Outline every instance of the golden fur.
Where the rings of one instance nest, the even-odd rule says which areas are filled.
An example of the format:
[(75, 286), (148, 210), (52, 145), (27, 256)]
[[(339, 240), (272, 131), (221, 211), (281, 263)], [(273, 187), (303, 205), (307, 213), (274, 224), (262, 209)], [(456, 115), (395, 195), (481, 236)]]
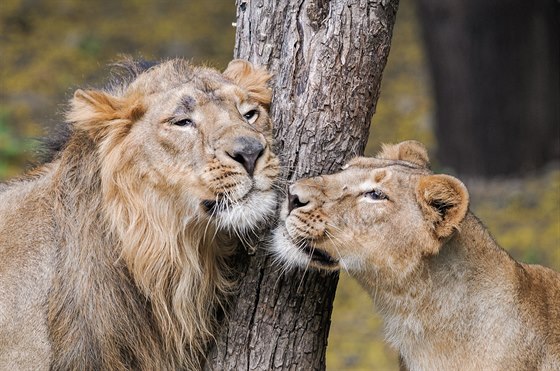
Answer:
[(195, 67), (182, 60), (171, 60), (144, 70), (131, 61), (126, 64), (133, 77), (104, 90), (75, 91), (67, 117), (71, 132), (68, 140), (54, 159), (25, 178), (0, 187), (0, 369), (46, 369), (125, 370), (199, 369), (202, 365), (204, 352), (216, 329), (217, 318), (234, 280), (225, 260), (231, 254), (235, 235), (243, 236), (273, 216), (276, 202), (274, 182), (279, 170), (278, 160), (270, 150), (271, 126), (267, 111), (271, 95), (267, 84), (270, 74), (243, 61), (232, 61), (223, 74), (208, 68)]
[(403, 365), (411, 370), (560, 370), (560, 274), (541, 266), (518, 263), (499, 247), (482, 224), (468, 210), (468, 191), (460, 181), (448, 175), (434, 175), (428, 168), (428, 157), (425, 148), (419, 142), (409, 141), (384, 148), (377, 158), (358, 158), (352, 161), (339, 173), (299, 181), (291, 185), (289, 199), (282, 211), (282, 222), (275, 233), (274, 252), (284, 264), (330, 270), (344, 269), (357, 279), (370, 294), (384, 319), (386, 339), (401, 352)]

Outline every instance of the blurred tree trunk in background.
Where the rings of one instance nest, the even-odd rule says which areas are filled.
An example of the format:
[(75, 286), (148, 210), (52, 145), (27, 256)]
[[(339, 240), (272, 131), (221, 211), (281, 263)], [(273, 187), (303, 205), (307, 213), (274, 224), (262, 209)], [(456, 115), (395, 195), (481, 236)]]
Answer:
[[(237, 28), (235, 57), (247, 59), (259, 65), (266, 66), (274, 74), (271, 114), (275, 128), (275, 150), (280, 156), (284, 167), (283, 178), (291, 181), (304, 177), (335, 172), (353, 156), (363, 153), (368, 136), (369, 127), (378, 97), (382, 73), (387, 59), (398, 0), (297, 0), (257, 1), (237, 0)], [(209, 357), (207, 368), (217, 370), (270, 370), (277, 369), (306, 370), (323, 369), (332, 306), (338, 275), (296, 271), (283, 273), (266, 251), (266, 244), (261, 241), (254, 255), (240, 257), (239, 267), (244, 273), (237, 298), (229, 314), (229, 327), (224, 329)]]
[(436, 102), (436, 135), (438, 143), (438, 157), (442, 165), (451, 167), (460, 174), (483, 175), (514, 174), (537, 169), (552, 160), (560, 158), (560, 38), (559, 3), (555, 0), (418, 0), (420, 21), (422, 25), (432, 72)]

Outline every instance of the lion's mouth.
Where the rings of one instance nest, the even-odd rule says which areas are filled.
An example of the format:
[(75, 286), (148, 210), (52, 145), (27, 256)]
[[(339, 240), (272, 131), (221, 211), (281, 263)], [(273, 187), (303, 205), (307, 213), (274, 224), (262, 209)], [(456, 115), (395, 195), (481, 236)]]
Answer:
[(218, 202), (214, 200), (205, 200), (201, 203), (203, 207), (209, 214), (212, 214), (216, 212), (219, 207), (218, 206)]
[(323, 250), (319, 249), (315, 246), (312, 247), (310, 243), (304, 243), (299, 249), (310, 257), (312, 261), (318, 263), (322, 265), (331, 267), (337, 265), (338, 261), (336, 260)]
[(232, 208), (233, 206), (242, 204), (251, 196), (252, 190), (246, 193), (243, 197), (236, 200), (232, 200), (224, 196), (220, 197), (219, 195), (215, 200), (202, 200), (201, 204), (208, 214), (213, 215), (226, 211)]
[(232, 203), (228, 200), (224, 198), (225, 199), (211, 200), (206, 200), (202, 201), (202, 205), (208, 214), (213, 215), (225, 211), (230, 207)]

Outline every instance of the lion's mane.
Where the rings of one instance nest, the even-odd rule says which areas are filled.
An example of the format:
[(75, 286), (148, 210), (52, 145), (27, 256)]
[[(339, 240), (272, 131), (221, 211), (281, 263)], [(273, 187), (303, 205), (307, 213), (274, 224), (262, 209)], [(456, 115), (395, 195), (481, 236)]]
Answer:
[[(213, 231), (194, 221), (183, 228), (182, 218), (189, 217), (176, 207), (175, 198), (164, 189), (154, 191), (133, 180), (130, 171), (108, 157), (102, 161), (85, 138), (73, 137), (62, 157), (63, 166), (57, 176), (60, 185), (56, 189), (57, 207), (54, 214), (61, 227), (60, 265), (49, 302), (49, 321), (54, 344), (59, 344), (59, 349), (54, 348), (54, 360), (61, 363), (53, 367), (64, 369), (79, 366), (64, 363), (75, 358), (63, 355), (81, 341), (88, 339), (92, 330), (104, 341), (98, 344), (83, 344), (84, 356), (104, 357), (98, 360), (84, 360), (84, 364), (99, 364), (114, 368), (127, 368), (132, 365), (120, 364), (123, 352), (130, 353), (129, 358), (140, 357), (138, 365), (154, 369), (183, 366), (177, 360), (184, 360), (188, 368), (198, 368), (201, 355), (214, 330), (216, 309), (220, 307), (230, 285), (224, 260), (230, 248), (229, 241), (211, 238)], [(109, 186), (103, 177), (114, 177)], [(97, 210), (92, 221), (91, 210)]]
[[(198, 78), (196, 74), (208, 74), (207, 69), (197, 69), (182, 60), (166, 62), (163, 81), (156, 82), (135, 80), (144, 70), (144, 66), (131, 62), (124, 65), (132, 73), (113, 84), (109, 90), (117, 99), (109, 101), (102, 95), (78, 91), (67, 116), (70, 124), (61, 141), (54, 143), (50, 161), (22, 182), (38, 181), (40, 194), (37, 208), (48, 211), (43, 217), (54, 221), (54, 225), (43, 233), (48, 245), (56, 246), (56, 263), (47, 301), (49, 337), (52, 349), (50, 369), (198, 369), (202, 365), (204, 352), (215, 331), (218, 316), (232, 287), (232, 281), (226, 260), (233, 250), (234, 242), (228, 234), (215, 230), (215, 224), (204, 221), (182, 202), (178, 202), (178, 195), (190, 192), (179, 184), (161, 182), (161, 174), (149, 174), (139, 171), (134, 161), (125, 160), (128, 149), (126, 135), (133, 122), (145, 112), (143, 95), (151, 84), (178, 84)], [(265, 104), (270, 103), (270, 91), (264, 87), (269, 76), (266, 72), (244, 66), (245, 72), (235, 71), (242, 75), (251, 75), (250, 84), (243, 87)], [(142, 94), (123, 94), (132, 82), (137, 85), (135, 91)], [(111, 122), (111, 128), (104, 126), (104, 122)]]

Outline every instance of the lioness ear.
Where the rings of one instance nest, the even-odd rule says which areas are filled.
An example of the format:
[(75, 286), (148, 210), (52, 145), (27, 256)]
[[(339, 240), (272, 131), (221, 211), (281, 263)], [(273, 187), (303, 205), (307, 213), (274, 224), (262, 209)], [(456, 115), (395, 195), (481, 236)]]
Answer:
[(247, 61), (238, 59), (230, 62), (223, 75), (248, 91), (251, 98), (256, 100), (266, 106), (270, 105), (272, 94), (271, 90), (266, 83), (270, 80), (271, 76), (265, 69), (256, 67), (251, 63)]
[(421, 177), (417, 186), (416, 193), (417, 200), (426, 219), (432, 225), (434, 234), (439, 240), (448, 237), (457, 229), (459, 225), (466, 215), (468, 208), (469, 198), (467, 188), (457, 179), (447, 175), (431, 175)]
[(382, 150), (375, 156), (380, 159), (398, 160), (410, 162), (423, 167), (429, 168), (430, 164), (427, 149), (422, 143), (413, 140), (409, 140), (396, 144), (382, 144)]
[(145, 108), (141, 103), (137, 96), (130, 96), (126, 98), (118, 98), (101, 91), (93, 90), (84, 91), (79, 89), (74, 93), (74, 97), (71, 101), (71, 108), (67, 115), (67, 121), (73, 123), (76, 128), (87, 131), (92, 138), (97, 141), (111, 133), (118, 134), (124, 134), (128, 131), (132, 123), (142, 117), (145, 112)]

